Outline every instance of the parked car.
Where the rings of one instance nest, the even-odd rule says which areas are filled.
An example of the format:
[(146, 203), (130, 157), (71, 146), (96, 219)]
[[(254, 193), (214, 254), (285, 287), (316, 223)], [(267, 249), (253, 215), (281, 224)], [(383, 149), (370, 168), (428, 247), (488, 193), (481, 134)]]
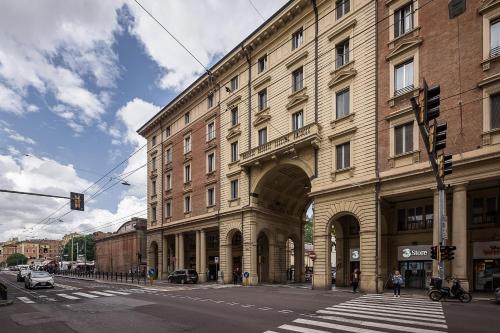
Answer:
[(28, 275), (26, 276), (25, 281), (25, 288), (30, 289), (40, 287), (45, 287), (54, 288), (54, 280), (52, 275), (45, 271), (30, 271)]
[(18, 271), (17, 276), (17, 282), (21, 282), (25, 281), (25, 277), (29, 274), (30, 270), (27, 268), (22, 268)]
[(181, 269), (183, 270), (179, 270), (175, 271), (168, 276), (168, 281), (171, 283), (180, 283), (182, 284), (187, 283), (191, 283), (196, 284), (198, 281), (198, 275), (196, 271), (192, 269)]
[(500, 287), (498, 288), (496, 288), (495, 292), (495, 296), (497, 304), (500, 304)]

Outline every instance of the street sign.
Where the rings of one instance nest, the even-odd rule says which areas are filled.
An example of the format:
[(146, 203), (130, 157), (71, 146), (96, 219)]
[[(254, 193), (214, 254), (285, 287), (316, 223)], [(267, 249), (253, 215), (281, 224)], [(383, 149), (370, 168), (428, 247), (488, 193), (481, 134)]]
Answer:
[(244, 272), (243, 275), (244, 278), (249, 278), (250, 274), (249, 272)]
[(217, 257), (214, 257), (214, 261), (217, 265), (219, 262), (219, 257), (215, 256)]

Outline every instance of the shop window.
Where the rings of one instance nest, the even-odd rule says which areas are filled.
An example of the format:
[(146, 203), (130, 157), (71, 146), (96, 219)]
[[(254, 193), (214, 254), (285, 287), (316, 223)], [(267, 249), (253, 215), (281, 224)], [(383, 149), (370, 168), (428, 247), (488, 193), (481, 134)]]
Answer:
[(414, 207), (402, 209), (398, 209), (398, 231), (419, 230), (432, 229), (433, 225), (433, 205), (427, 205), (425, 206)]

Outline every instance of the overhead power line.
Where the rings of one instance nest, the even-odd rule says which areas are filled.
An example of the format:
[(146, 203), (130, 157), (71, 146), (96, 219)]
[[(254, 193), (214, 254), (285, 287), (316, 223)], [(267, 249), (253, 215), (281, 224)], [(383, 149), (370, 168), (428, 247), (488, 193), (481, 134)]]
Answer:
[(254, 4), (252, 0), (249, 0), (249, 2), (253, 8), (262, 19), (264, 22), (265, 20), (265, 18), (264, 17), (257, 8)]

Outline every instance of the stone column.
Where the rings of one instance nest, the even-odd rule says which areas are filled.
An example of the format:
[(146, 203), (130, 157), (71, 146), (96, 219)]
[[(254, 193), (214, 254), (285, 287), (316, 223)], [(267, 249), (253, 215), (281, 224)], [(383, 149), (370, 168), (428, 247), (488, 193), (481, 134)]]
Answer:
[[(438, 246), (439, 248), (439, 195), (437, 189), (434, 190), (433, 211), (433, 246)], [(432, 277), (437, 277), (439, 276), (438, 267), (438, 262), (437, 260), (433, 260), (432, 271)]]
[(167, 237), (165, 236), (163, 237), (162, 238), (162, 247), (163, 251), (162, 256), (162, 268), (161, 275), (159, 278), (161, 277), (161, 279), (165, 279), (167, 278), (169, 269), (168, 264), (168, 246)]
[(456, 258), (452, 262), (452, 274), (460, 280), (461, 284), (464, 289), (469, 290), (469, 285), (467, 277), (467, 244), (468, 246), (467, 237), (467, 192), (465, 183), (454, 187), (453, 190), (453, 200), (452, 221), (453, 225), (452, 230), (452, 243), (456, 248), (454, 257)]
[(175, 258), (174, 269), (177, 270), (179, 269), (179, 234), (175, 234)]
[(256, 221), (251, 221), (246, 221), (244, 226), (243, 239), (244, 246), (243, 247), (243, 272), (248, 271), (250, 274), (248, 281), (250, 285), (258, 285), (257, 262), (257, 228)]
[(201, 270), (200, 259), (201, 255), (200, 244), (200, 232), (201, 231), (197, 230), (195, 232), (196, 251), (196, 270), (200, 275)]
[(199, 276), (200, 282), (206, 282), (207, 280), (207, 273), (206, 275), (207, 269), (207, 262), (206, 241), (206, 234), (205, 230), (201, 230), (200, 233), (200, 271), (198, 272)]
[(179, 233), (178, 235), (179, 239), (179, 251), (178, 255), (177, 255), (179, 259), (178, 260), (179, 269), (184, 269), (185, 264), (184, 259), (185, 255), (184, 246), (184, 237), (183, 233)]

